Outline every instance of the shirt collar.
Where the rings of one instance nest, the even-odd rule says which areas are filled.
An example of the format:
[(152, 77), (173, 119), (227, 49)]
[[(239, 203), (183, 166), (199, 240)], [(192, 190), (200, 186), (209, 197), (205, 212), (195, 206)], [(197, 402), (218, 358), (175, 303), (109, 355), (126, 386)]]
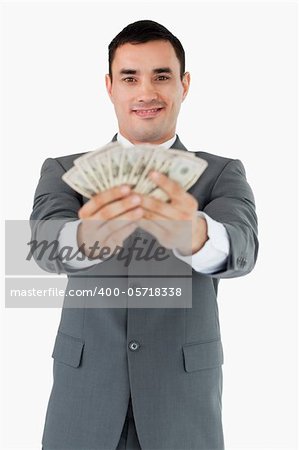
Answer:
[[(117, 142), (126, 147), (130, 147), (134, 145), (119, 132), (117, 134)], [(175, 134), (172, 138), (161, 144), (158, 144), (164, 147), (169, 149), (174, 143), (176, 141), (177, 135)]]

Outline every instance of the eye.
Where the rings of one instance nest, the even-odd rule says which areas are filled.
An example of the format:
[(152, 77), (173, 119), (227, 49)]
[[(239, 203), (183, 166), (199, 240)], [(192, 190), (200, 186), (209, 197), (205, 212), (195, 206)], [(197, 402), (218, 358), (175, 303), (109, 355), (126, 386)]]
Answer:
[(127, 83), (132, 83), (137, 81), (135, 78), (131, 77), (127, 77), (122, 80)]
[(159, 75), (157, 78), (158, 81), (165, 81), (170, 79), (170, 77), (163, 75)]

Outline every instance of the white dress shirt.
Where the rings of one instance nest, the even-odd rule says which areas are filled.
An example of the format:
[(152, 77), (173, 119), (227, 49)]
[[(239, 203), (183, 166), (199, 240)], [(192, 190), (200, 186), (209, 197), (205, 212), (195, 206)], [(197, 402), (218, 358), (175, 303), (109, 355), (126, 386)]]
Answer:
[[(208, 239), (202, 248), (198, 252), (188, 256), (181, 255), (178, 250), (174, 249), (173, 252), (176, 257), (191, 265), (195, 271), (205, 274), (212, 274), (225, 268), (229, 251), (229, 240), (227, 232), (224, 226), (220, 223), (211, 218), (204, 212), (198, 210), (197, 214), (205, 219), (207, 224), (207, 231)], [(77, 232), (78, 226), (81, 220), (67, 222), (59, 233), (59, 250), (64, 247), (68, 246), (75, 250), (78, 249), (77, 236)], [(85, 258), (74, 259), (68, 262), (66, 266), (73, 269), (83, 269), (102, 262), (98, 258), (96, 261)], [(134, 145), (119, 133), (117, 135), (117, 141), (126, 147)], [(162, 144), (165, 148), (170, 148), (176, 140), (176, 134), (174, 137)], [(83, 256), (81, 253), (77, 256)]]

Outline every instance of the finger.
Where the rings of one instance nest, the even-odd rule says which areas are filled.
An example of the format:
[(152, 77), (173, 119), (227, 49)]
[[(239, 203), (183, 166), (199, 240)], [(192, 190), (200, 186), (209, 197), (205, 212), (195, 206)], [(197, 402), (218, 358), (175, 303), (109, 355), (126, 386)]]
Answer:
[(139, 195), (134, 194), (126, 197), (120, 200), (115, 201), (104, 206), (90, 218), (97, 220), (108, 221), (120, 216), (126, 212), (135, 208), (140, 205), (141, 199)]
[(122, 247), (124, 241), (129, 235), (133, 233), (138, 226), (139, 226), (137, 222), (132, 222), (124, 226), (108, 236), (105, 242), (105, 246), (106, 246), (112, 249), (116, 247)]
[(105, 191), (95, 195), (78, 211), (79, 218), (85, 218), (89, 217), (95, 213), (105, 205), (118, 199), (123, 198), (130, 194), (131, 190), (130, 186), (126, 185), (119, 185), (121, 186), (116, 186)]
[(175, 246), (174, 245), (171, 241), (170, 235), (169, 234), (166, 229), (161, 226), (157, 223), (147, 220), (141, 219), (139, 222), (139, 227), (151, 234), (158, 240), (160, 244), (164, 246), (166, 248), (172, 248)]
[(186, 242), (186, 236), (192, 236), (188, 233), (189, 234), (178, 232), (178, 230), (172, 226), (168, 229), (163, 227), (160, 227), (158, 223), (151, 221), (141, 219), (139, 227), (143, 229), (151, 234), (159, 241), (161, 245), (168, 249), (181, 248), (186, 248), (188, 253), (191, 248), (191, 240), (189, 247), (188, 245), (190, 238), (188, 237)]
[(170, 199), (171, 200), (175, 201), (179, 200), (181, 196), (185, 194), (185, 191), (181, 185), (177, 182), (171, 179), (165, 175), (159, 172), (154, 171), (149, 174), (149, 178), (159, 187), (166, 192)]
[(191, 221), (181, 220), (166, 219), (158, 214), (152, 211), (144, 210), (142, 218), (144, 221), (151, 222), (163, 229), (163, 232), (167, 233), (169, 237), (170, 236), (176, 237), (180, 238), (182, 236), (186, 236), (186, 231), (188, 232), (187, 236), (190, 235), (190, 228)]
[(182, 197), (182, 204), (181, 209), (177, 203), (174, 207), (174, 203), (166, 203), (154, 197), (148, 196), (141, 196), (141, 206), (145, 209), (151, 212), (158, 214), (161, 218), (177, 220), (187, 220), (190, 216), (190, 208), (184, 209), (182, 208), (186, 208), (184, 200), (185, 197)]
[[(187, 212), (191, 210), (197, 211), (199, 208), (198, 202), (196, 198), (185, 190), (180, 184), (161, 173), (154, 171), (149, 175), (157, 185), (166, 192), (168, 196), (170, 201), (177, 206), (182, 211)], [(158, 179), (154, 180), (155, 176)], [(166, 205), (170, 205), (167, 202)]]
[(180, 212), (179, 211), (176, 217), (171, 217), (167, 218), (152, 210), (144, 209), (143, 218), (150, 221), (154, 221), (164, 228), (171, 230), (177, 230), (177, 233), (185, 231), (188, 229), (189, 232), (191, 232), (194, 217), (189, 214)]
[[(84, 223), (89, 230), (89, 240), (92, 240), (94, 242), (104, 242), (110, 234), (133, 222), (137, 221), (142, 217), (143, 213), (143, 208), (135, 208), (135, 209), (128, 211), (116, 218), (107, 221), (99, 220), (86, 219), (81, 222), (81, 226)], [(88, 226), (92, 223), (92, 227)]]
[(102, 228), (104, 233), (105, 233), (105, 237), (110, 234), (116, 232), (125, 226), (129, 225), (131, 223), (136, 222), (140, 219), (141, 219), (144, 213), (143, 209), (141, 208), (135, 208), (131, 210), (124, 213), (117, 217), (106, 222), (105, 223)]

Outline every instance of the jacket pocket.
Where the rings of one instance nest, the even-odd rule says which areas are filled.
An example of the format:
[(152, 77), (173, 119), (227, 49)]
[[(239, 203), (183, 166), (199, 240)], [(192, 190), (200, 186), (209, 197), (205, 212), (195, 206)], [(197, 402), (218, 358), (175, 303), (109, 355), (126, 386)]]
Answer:
[(57, 361), (73, 367), (79, 367), (81, 360), (84, 345), (84, 341), (78, 338), (59, 332), (58, 331), (56, 338), (53, 351), (51, 356)]
[(224, 360), (223, 355), (223, 351), (221, 339), (203, 343), (192, 343), (183, 345), (184, 368), (186, 372), (191, 372), (205, 369), (209, 369), (217, 367), (223, 364)]

